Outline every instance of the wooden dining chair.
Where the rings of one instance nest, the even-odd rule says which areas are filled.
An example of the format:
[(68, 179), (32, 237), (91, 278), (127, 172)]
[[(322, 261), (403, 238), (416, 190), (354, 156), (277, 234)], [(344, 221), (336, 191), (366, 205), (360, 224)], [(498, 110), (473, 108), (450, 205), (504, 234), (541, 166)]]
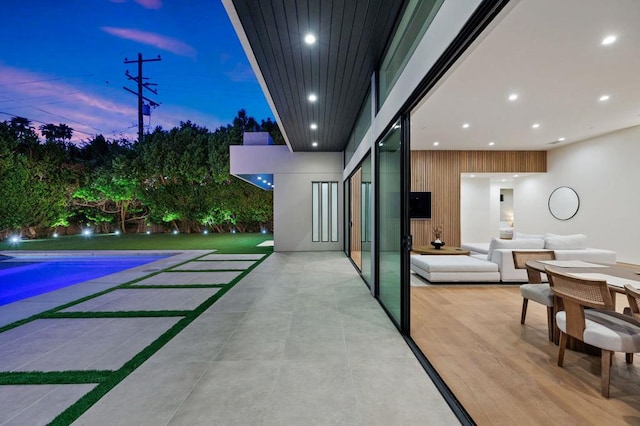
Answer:
[(640, 321), (640, 290), (631, 286), (627, 284), (624, 288), (625, 288), (625, 293), (627, 297), (629, 305), (630, 311), (630, 315), (636, 320)]
[(517, 269), (527, 269), (528, 283), (520, 286), (520, 290), (523, 300), (521, 315), (521, 324), (525, 324), (527, 309), (529, 300), (539, 303), (547, 307), (547, 315), (548, 335), (549, 341), (554, 341), (554, 309), (553, 296), (548, 283), (542, 283), (540, 277), (540, 273), (530, 270), (526, 266), (526, 262), (532, 260), (555, 260), (555, 251), (512, 251), (514, 266)]
[(601, 350), (601, 391), (603, 396), (609, 398), (610, 380), (610, 370), (613, 352), (635, 353), (640, 352), (640, 326), (628, 320), (626, 316), (613, 311), (614, 303), (606, 281), (600, 280), (588, 280), (565, 274), (547, 267), (546, 271), (553, 294), (563, 300), (564, 310), (556, 313), (556, 320), (560, 333), (560, 346), (558, 356), (558, 366), (562, 367), (568, 336), (578, 339)]

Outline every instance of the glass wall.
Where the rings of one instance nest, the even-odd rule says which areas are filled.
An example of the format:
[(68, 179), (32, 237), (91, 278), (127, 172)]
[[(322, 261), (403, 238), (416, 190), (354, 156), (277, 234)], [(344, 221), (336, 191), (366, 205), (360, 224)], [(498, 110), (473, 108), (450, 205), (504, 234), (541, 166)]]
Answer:
[(346, 166), (353, 156), (357, 148), (371, 125), (371, 92), (370, 90), (359, 112), (357, 120), (352, 131), (345, 149), (344, 160), (344, 165)]
[(374, 229), (373, 224), (372, 199), (372, 187), (371, 156), (367, 155), (361, 166), (362, 191), (361, 202), (361, 212), (362, 216), (361, 225), (362, 229), (361, 234), (362, 243), (361, 244), (361, 270), (362, 276), (366, 283), (370, 286), (372, 285), (371, 247), (372, 235)]
[(378, 213), (377, 246), (379, 263), (378, 267), (379, 299), (396, 321), (401, 325), (401, 295), (402, 273), (401, 250), (402, 222), (401, 196), (402, 184), (402, 164), (401, 127), (398, 122), (376, 146), (378, 170), (377, 178), (377, 203)]
[(390, 44), (379, 71), (378, 76), (379, 89), (378, 96), (378, 109), (383, 104), (417, 46), (422, 39), (427, 29), (433, 20), (444, 0), (410, 0), (396, 32)]

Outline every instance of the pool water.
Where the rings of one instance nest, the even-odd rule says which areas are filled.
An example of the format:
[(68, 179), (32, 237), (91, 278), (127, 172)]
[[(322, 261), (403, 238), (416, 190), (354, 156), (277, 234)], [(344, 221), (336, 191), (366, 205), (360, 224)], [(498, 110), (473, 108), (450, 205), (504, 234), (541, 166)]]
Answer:
[(0, 306), (90, 280), (98, 278), (132, 268), (165, 258), (170, 255), (159, 254), (159, 255), (123, 256), (96, 256), (32, 257), (28, 256), (16, 258), (0, 259)]

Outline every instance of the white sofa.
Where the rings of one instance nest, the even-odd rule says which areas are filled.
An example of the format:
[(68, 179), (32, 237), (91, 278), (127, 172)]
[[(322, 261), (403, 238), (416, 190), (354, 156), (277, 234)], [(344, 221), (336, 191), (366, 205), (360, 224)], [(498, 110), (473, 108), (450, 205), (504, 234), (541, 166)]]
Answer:
[(563, 235), (547, 234), (543, 235), (523, 234), (515, 232), (513, 240), (492, 239), (491, 243), (472, 243), (462, 244), (461, 247), (471, 251), (471, 257), (497, 264), (500, 274), (500, 282), (527, 282), (527, 270), (515, 269), (512, 254), (512, 250), (554, 250), (557, 260), (578, 260), (612, 264), (616, 263), (616, 252), (609, 250), (590, 248), (586, 246), (587, 237), (583, 234)]

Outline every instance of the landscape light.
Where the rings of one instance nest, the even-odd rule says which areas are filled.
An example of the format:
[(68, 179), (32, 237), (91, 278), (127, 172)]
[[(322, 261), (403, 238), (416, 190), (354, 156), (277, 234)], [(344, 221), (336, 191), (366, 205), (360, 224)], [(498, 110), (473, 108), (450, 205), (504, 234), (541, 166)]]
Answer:
[(150, 235), (151, 233), (150, 229), (149, 231), (148, 229), (146, 232), (147, 235)]
[(16, 236), (12, 236), (10, 239), (11, 242), (15, 244), (19, 242), (20, 241), (20, 237)]
[(115, 235), (120, 235), (121, 231), (120, 233), (120, 230), (115, 230)]
[(236, 232), (236, 229), (232, 229), (231, 232), (233, 234), (237, 233)]
[(261, 233), (262, 231), (262, 234), (266, 234), (267, 232), (267, 230), (266, 229), (262, 229)]
[(91, 230), (88, 228), (87, 228), (82, 231), (83, 236), (84, 235), (87, 236), (91, 235)]
[(180, 232), (179, 231), (174, 229), (172, 233), (175, 235), (176, 235)]
[(205, 229), (203, 232), (203, 234), (206, 234), (204, 235), (208, 234), (208, 230)]
[(53, 238), (58, 238), (59, 234), (57, 233), (53, 233)]

